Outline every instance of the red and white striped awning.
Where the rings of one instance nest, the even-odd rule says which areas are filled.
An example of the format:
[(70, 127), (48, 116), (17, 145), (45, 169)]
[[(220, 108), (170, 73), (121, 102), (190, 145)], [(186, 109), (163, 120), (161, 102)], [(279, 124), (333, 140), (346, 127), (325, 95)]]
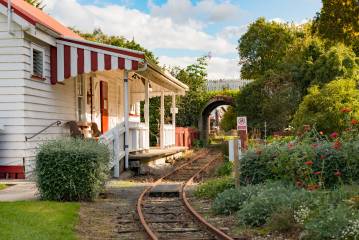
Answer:
[(57, 47), (51, 47), (50, 59), (51, 65), (51, 83), (55, 84), (71, 77), (74, 77), (81, 74), (93, 72), (115, 70), (119, 69), (134, 70), (134, 71), (138, 69), (139, 63), (142, 63), (146, 60), (143, 52), (122, 48), (114, 47), (109, 45), (101, 44), (83, 40), (63, 38), (57, 40)]

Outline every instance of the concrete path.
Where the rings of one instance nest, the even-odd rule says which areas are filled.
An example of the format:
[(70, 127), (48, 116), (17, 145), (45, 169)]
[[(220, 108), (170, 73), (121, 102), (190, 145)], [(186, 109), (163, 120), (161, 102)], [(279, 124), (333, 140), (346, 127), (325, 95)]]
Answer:
[(12, 185), (3, 190), (0, 190), (0, 202), (11, 201), (17, 201), (34, 200), (38, 199), (38, 191), (35, 183), (34, 182), (30, 182), (22, 181), (24, 182), (16, 181), (0, 181), (0, 183)]

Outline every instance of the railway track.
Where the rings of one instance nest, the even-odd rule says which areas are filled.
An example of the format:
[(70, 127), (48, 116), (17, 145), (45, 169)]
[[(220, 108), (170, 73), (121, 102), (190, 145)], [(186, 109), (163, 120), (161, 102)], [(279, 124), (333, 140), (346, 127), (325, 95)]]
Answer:
[[(140, 196), (137, 202), (137, 211), (141, 223), (148, 237), (153, 240), (207, 240), (218, 239), (233, 240), (232, 238), (210, 224), (195, 211), (191, 206), (186, 196), (186, 190), (187, 186), (201, 176), (220, 156), (221, 155), (213, 151), (203, 150), (198, 153), (192, 159), (156, 181), (152, 186), (147, 188)], [(157, 191), (162, 186), (170, 186), (171, 191)]]

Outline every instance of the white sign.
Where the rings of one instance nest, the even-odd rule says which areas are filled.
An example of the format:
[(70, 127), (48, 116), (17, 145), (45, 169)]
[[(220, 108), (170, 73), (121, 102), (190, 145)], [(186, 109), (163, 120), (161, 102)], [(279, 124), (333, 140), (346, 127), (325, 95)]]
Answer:
[(237, 117), (237, 130), (240, 131), (246, 131), (247, 133), (247, 117), (245, 116), (241, 116), (243, 117)]

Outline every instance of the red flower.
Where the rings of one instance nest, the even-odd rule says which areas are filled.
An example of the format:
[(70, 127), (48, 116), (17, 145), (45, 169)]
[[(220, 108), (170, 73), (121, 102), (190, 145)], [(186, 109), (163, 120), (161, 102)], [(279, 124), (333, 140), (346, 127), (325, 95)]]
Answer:
[(293, 143), (288, 143), (287, 147), (289, 148), (287, 149), (291, 149), (295, 146), (294, 145)]
[(320, 175), (322, 173), (319, 171), (317, 171), (312, 173), (315, 175)]
[(341, 176), (341, 172), (338, 170), (337, 170), (334, 175), (338, 177)]
[(338, 140), (336, 140), (332, 147), (334, 149), (339, 150), (341, 147), (341, 142)]
[(351, 108), (342, 108), (340, 111), (343, 113), (348, 113), (352, 111)]
[(313, 165), (313, 161), (308, 161), (303, 163), (306, 165), (309, 166)]
[(320, 157), (321, 160), (324, 160), (325, 158), (324, 154), (323, 156), (322, 154)]
[(358, 120), (354, 119), (352, 119), (351, 122), (352, 125), (357, 125), (359, 122)]
[(338, 133), (337, 132), (333, 132), (330, 136), (332, 139), (336, 139), (338, 137)]

